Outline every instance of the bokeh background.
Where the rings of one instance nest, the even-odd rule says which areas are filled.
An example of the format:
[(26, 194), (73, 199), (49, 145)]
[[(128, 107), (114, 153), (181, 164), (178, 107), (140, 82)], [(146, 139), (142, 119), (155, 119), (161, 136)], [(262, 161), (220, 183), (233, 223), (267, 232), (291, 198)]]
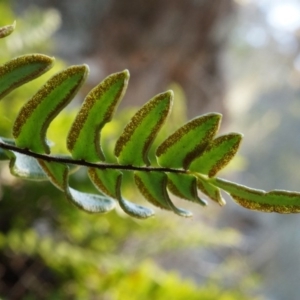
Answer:
[[(15, 56), (35, 51), (55, 56), (57, 61), (54, 70), (9, 95), (0, 104), (0, 134), (10, 136), (13, 122), (19, 108), (53, 73), (71, 64), (87, 63), (90, 67), (90, 75), (81, 92), (72, 103), (52, 124), (48, 136), (56, 143), (53, 151), (64, 152), (66, 134), (82, 100), (87, 92), (109, 74), (127, 68), (131, 74), (129, 87), (115, 120), (107, 127), (103, 138), (109, 152), (122, 128), (136, 109), (157, 93), (172, 88), (175, 93), (174, 111), (165, 129), (165, 135), (196, 115), (213, 111), (224, 114), (221, 132), (236, 131), (244, 132), (244, 141), (237, 157), (221, 176), (255, 188), (299, 190), (300, 144), (298, 137), (300, 125), (300, 3), (296, 0), (190, 0), (118, 1), (114, 0), (66, 1), (47, 0), (31, 1), (1, 0), (0, 5), (0, 26), (17, 21), (17, 28), (14, 34), (0, 42), (0, 58), (1, 64)], [(181, 204), (193, 209), (194, 218), (189, 221), (159, 210), (155, 218), (141, 222), (128, 217), (118, 210), (107, 215), (88, 215), (71, 206), (57, 190), (47, 183), (24, 182), (11, 176), (6, 163), (0, 164), (0, 296), (4, 299), (260, 299), (299, 299), (300, 260), (298, 256), (300, 216), (257, 213), (240, 208), (227, 197), (227, 204), (223, 209), (212, 203), (206, 208)], [(72, 185), (86, 191), (94, 191), (83, 169), (72, 176)], [(132, 185), (128, 183), (123, 192), (136, 202), (143, 201)]]

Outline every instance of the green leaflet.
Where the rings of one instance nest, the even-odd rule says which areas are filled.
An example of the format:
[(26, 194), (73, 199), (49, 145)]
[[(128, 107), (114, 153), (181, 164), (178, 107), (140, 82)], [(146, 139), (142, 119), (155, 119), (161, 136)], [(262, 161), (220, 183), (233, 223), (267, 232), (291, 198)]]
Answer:
[(47, 128), (51, 122), (64, 107), (70, 102), (85, 80), (88, 73), (88, 68), (85, 64), (80, 66), (72, 66), (52, 77), (22, 108), (17, 117), (13, 127), (13, 135), (16, 140), (16, 145), (21, 148), (26, 148), (38, 153), (50, 153), (50, 149), (45, 140)]
[(0, 99), (2, 98), (13, 90), (22, 85), (40, 76), (47, 71), (53, 66), (54, 58), (49, 57), (45, 55), (39, 54), (31, 54), (18, 57), (9, 61), (0, 67)]
[(4, 38), (11, 34), (14, 31), (16, 24), (15, 20), (14, 23), (12, 25), (8, 25), (6, 26), (0, 27), (0, 38)]
[(118, 199), (120, 194), (121, 183), (122, 179), (122, 174), (119, 170), (111, 169), (102, 169), (90, 168), (89, 167), (88, 172), (89, 177), (98, 190), (106, 195), (115, 199)]
[(199, 204), (205, 206), (207, 205), (206, 201), (202, 200), (198, 195), (197, 188), (197, 179), (194, 175), (184, 174), (172, 173), (168, 173), (168, 185), (167, 185), (170, 192), (179, 197)]
[(39, 160), (39, 163), (43, 170), (47, 175), (52, 184), (64, 192), (68, 200), (79, 208), (87, 212), (92, 213), (105, 213), (110, 211), (115, 208), (115, 201), (111, 198), (93, 194), (80, 192), (68, 186), (68, 177), (69, 169), (67, 165), (59, 163), (53, 162), (46, 162), (42, 160)]
[(221, 206), (224, 206), (226, 203), (222, 196), (219, 188), (209, 183), (209, 180), (205, 178), (199, 174), (197, 174), (197, 186), (200, 191), (211, 199), (216, 202)]
[[(163, 209), (170, 210), (171, 209), (166, 199), (169, 196), (166, 196), (167, 192), (166, 190), (167, 178), (164, 173), (154, 172), (156, 173), (150, 172), (152, 173), (135, 172), (134, 177), (136, 185), (141, 193), (148, 201), (154, 205)], [(151, 187), (154, 186), (154, 189)]]
[(54, 162), (47, 162), (42, 160), (38, 160), (38, 163), (45, 173), (47, 177), (54, 186), (63, 192), (68, 189), (68, 173), (69, 171), (67, 166), (63, 164)]
[(116, 73), (109, 76), (104, 80), (89, 93), (85, 99), (83, 104), (70, 130), (67, 140), (67, 146), (74, 159), (80, 159), (92, 162), (96, 162), (100, 160), (106, 160), (100, 145), (100, 131), (107, 122), (111, 121), (113, 115), (126, 90), (129, 78), (129, 72), (125, 70), (122, 72)]
[(109, 196), (118, 200), (121, 208), (129, 215), (141, 219), (145, 219), (150, 217), (154, 215), (154, 211), (152, 209), (139, 205), (135, 204), (124, 199), (121, 195), (121, 186), (122, 174), (120, 171), (113, 169), (109, 169), (103, 170), (101, 169), (89, 168), (88, 173), (91, 180), (100, 191)]
[(173, 99), (173, 91), (167, 91), (167, 92), (159, 94), (153, 98), (140, 109), (132, 118), (125, 128), (122, 134), (116, 142), (115, 150), (115, 154), (118, 158), (119, 164), (141, 166), (145, 164), (149, 165), (150, 163), (147, 155), (151, 145), (159, 130), (163, 124), (170, 111)]
[(236, 133), (231, 133), (219, 137), (213, 140), (205, 149), (202, 154), (193, 161), (190, 166), (190, 170), (204, 174), (208, 174), (209, 177), (212, 177), (229, 163), (236, 153), (240, 144), (243, 135)]
[(159, 164), (164, 167), (181, 168), (187, 169), (191, 163), (204, 149), (217, 132), (221, 119), (221, 115), (219, 114), (213, 113), (201, 116), (190, 121), (172, 134), (157, 148), (156, 154)]
[(234, 200), (240, 205), (244, 207), (252, 210), (256, 210), (264, 212), (291, 213), (300, 213), (300, 193), (296, 192), (291, 192), (283, 190), (275, 190), (268, 192), (261, 190), (249, 188), (245, 186), (234, 183), (223, 179), (217, 178), (213, 178), (209, 181), (229, 193)]
[(162, 172), (153, 171), (147, 172), (136, 171), (134, 174), (135, 182), (138, 188), (141, 193), (148, 201), (154, 205), (167, 210), (170, 210), (179, 215), (185, 217), (191, 217), (192, 213), (186, 210), (181, 208), (177, 208), (171, 201), (167, 192), (167, 185), (168, 179), (166, 174)]

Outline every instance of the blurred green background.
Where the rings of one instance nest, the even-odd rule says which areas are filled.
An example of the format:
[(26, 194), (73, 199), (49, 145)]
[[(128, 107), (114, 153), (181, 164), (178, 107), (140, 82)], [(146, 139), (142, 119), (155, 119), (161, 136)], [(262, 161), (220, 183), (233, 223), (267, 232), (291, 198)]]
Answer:
[[(252, 0), (152, 1), (148, 3), (135, 0), (124, 3), (113, 0), (89, 1), (34, 1), (0, 1), (0, 27), (17, 20), (16, 32), (0, 42), (0, 63), (18, 55), (37, 52), (56, 56), (55, 69), (10, 94), (0, 104), (0, 136), (10, 137), (12, 125), (19, 109), (52, 74), (72, 64), (88, 63), (92, 71), (86, 83), (74, 100), (52, 123), (47, 137), (55, 143), (52, 153), (64, 153), (67, 132), (81, 102), (88, 91), (110, 73), (128, 68), (131, 73), (129, 89), (115, 118), (105, 129), (102, 139), (109, 161), (114, 159), (110, 154), (116, 139), (135, 110), (154, 95), (170, 88), (175, 91), (175, 102), (172, 114), (156, 143), (191, 117), (211, 111), (224, 113), (223, 131), (241, 131), (246, 135), (239, 156), (222, 176), (252, 187), (267, 189), (281, 188), (298, 190), (299, 177), (297, 170), (300, 148), (297, 137), (300, 120), (299, 99), (299, 47), (300, 9), (296, 1), (290, 0), (283, 5), (282, 1)], [(143, 222), (126, 216), (120, 209), (106, 215), (88, 215), (69, 204), (60, 192), (46, 182), (37, 183), (21, 181), (11, 176), (6, 161), (0, 167), (0, 297), (7, 300), (14, 299), (209, 299), (297, 299), (300, 267), (297, 258), (299, 216), (268, 215), (249, 211), (238, 207), (228, 199), (228, 205), (222, 209), (213, 203), (204, 208), (188, 203), (179, 203), (195, 212), (193, 219), (187, 220), (156, 209), (156, 217)], [(96, 191), (87, 178), (85, 170), (81, 169), (71, 177), (71, 185), (83, 191)], [(124, 191), (126, 197), (136, 202), (145, 203), (128, 178)]]

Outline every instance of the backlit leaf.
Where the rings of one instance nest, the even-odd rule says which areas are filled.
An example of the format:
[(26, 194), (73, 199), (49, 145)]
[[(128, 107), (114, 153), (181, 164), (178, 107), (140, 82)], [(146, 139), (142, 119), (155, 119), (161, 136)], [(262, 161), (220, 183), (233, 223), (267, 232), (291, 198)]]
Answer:
[(138, 188), (141, 193), (148, 201), (154, 205), (167, 210), (170, 210), (179, 215), (185, 217), (190, 217), (192, 216), (191, 212), (181, 208), (177, 208), (171, 201), (167, 192), (167, 185), (168, 179), (166, 173), (154, 171), (150, 172), (144, 172), (138, 171), (134, 173), (135, 182)]
[(50, 69), (53, 65), (54, 59), (45, 55), (39, 54), (31, 54), (18, 57), (9, 61), (3, 65), (0, 66), (0, 99), (2, 98), (13, 90), (22, 85), (40, 76)]
[(13, 135), (16, 140), (16, 145), (21, 148), (26, 148), (38, 153), (49, 153), (50, 151), (49, 147), (46, 142), (46, 132), (48, 127), (51, 122), (57, 115), (73, 98), (83, 83), (88, 73), (88, 68), (85, 64), (80, 66), (72, 66), (52, 77), (21, 109), (13, 127)]
[(167, 91), (156, 96), (143, 106), (132, 118), (117, 141), (115, 148), (115, 154), (118, 158), (119, 164), (140, 166), (150, 164), (148, 157), (148, 152), (159, 130), (160, 129), (169, 113), (173, 99), (173, 91)]
[(234, 200), (240, 205), (246, 208), (259, 211), (266, 212), (289, 213), (300, 213), (300, 193), (296, 192), (291, 192), (283, 190), (275, 190), (268, 192), (262, 190), (254, 189), (241, 185), (223, 179), (217, 178), (213, 178), (209, 180), (217, 186), (222, 189), (229, 193)]
[(6, 26), (0, 27), (0, 38), (4, 38), (11, 34), (14, 31), (16, 24), (15, 20), (14, 23), (12, 25), (8, 25)]
[(243, 135), (236, 133), (231, 133), (219, 137), (213, 140), (205, 149), (202, 154), (193, 161), (190, 166), (190, 170), (204, 174), (208, 174), (209, 177), (212, 177), (229, 163), (236, 153), (240, 144)]
[(205, 206), (207, 203), (198, 196), (197, 185), (197, 179), (195, 176), (187, 174), (169, 173), (168, 174), (168, 188), (170, 192), (171, 192), (175, 195), (181, 198), (186, 199), (191, 201), (202, 205)]
[(221, 115), (212, 113), (194, 119), (189, 122), (180, 128), (167, 138), (157, 149), (156, 154), (159, 164), (164, 167), (181, 168), (187, 169), (192, 160), (196, 158), (204, 149), (216, 133), (219, 127)]
[(53, 162), (47, 162), (43, 160), (39, 159), (38, 162), (52, 184), (62, 191), (66, 191), (68, 188), (68, 176), (69, 168), (64, 164)]
[(89, 167), (88, 172), (89, 177), (98, 190), (105, 194), (106, 195), (115, 199), (119, 198), (121, 184), (122, 178), (122, 174), (119, 170), (111, 169), (102, 169), (90, 168)]
[(100, 145), (100, 131), (107, 122), (111, 121), (113, 115), (126, 90), (129, 77), (129, 73), (126, 69), (125, 71), (113, 74), (109, 76), (104, 80), (89, 93), (85, 99), (83, 104), (70, 130), (67, 140), (67, 146), (74, 159), (82, 159), (91, 162), (96, 162), (100, 160), (105, 160), (104, 155)]

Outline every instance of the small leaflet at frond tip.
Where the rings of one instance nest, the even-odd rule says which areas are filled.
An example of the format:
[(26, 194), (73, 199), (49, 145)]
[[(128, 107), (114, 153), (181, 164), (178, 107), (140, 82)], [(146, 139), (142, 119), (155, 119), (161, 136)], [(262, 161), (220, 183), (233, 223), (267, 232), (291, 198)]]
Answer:
[(2, 27), (0, 27), (0, 38), (4, 38), (10, 35), (14, 30), (16, 26), (16, 21), (14, 21), (13, 24), (4, 26)]
[(251, 188), (238, 184), (219, 178), (213, 178), (209, 180), (215, 185), (229, 193), (231, 197), (235, 200), (235, 202), (244, 207), (251, 210), (255, 210), (263, 212), (275, 212), (283, 214), (294, 213), (300, 213), (300, 192), (293, 192), (282, 190), (275, 190), (268, 192)]

